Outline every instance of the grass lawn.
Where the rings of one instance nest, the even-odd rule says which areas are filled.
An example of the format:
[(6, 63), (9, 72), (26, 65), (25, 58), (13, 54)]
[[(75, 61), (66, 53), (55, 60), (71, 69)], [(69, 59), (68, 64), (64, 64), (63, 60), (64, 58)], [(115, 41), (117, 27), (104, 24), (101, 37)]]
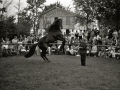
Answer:
[(22, 56), (9, 57), (5, 58), (0, 58), (0, 90), (120, 90), (120, 60), (110, 59), (101, 58), (95, 57), (87, 57), (87, 61), (86, 66), (81, 66), (80, 59), (80, 57), (73, 56), (57, 55), (53, 55), (49, 56), (46, 56), (52, 61), (49, 63), (45, 63), (40, 56), (33, 56), (27, 59)]

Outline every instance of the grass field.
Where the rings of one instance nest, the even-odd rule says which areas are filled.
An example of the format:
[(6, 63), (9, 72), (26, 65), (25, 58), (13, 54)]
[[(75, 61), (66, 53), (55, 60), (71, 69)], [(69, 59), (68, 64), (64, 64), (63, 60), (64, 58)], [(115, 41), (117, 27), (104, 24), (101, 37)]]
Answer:
[(73, 56), (57, 55), (52, 55), (47, 57), (52, 61), (49, 63), (45, 63), (40, 56), (31, 56), (33, 57), (27, 59), (21, 56), (10, 57), (4, 58), (0, 58), (0, 90), (120, 90), (120, 60), (110, 59), (101, 58), (93, 57), (87, 57), (87, 62), (86, 66), (81, 66), (80, 59), (80, 57)]

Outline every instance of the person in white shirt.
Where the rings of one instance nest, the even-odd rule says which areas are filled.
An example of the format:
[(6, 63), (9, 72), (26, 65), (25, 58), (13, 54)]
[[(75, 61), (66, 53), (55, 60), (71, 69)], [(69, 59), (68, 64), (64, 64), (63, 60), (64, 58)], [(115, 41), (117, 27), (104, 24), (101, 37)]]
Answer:
[(70, 51), (69, 45), (66, 45), (65, 48), (65, 55), (68, 55)]
[(25, 54), (26, 50), (25, 48), (25, 44), (22, 44), (21, 46), (20, 53), (21, 51), (21, 55)]
[(95, 57), (97, 56), (97, 46), (95, 44), (94, 42), (91, 50), (91, 54)]
[(12, 39), (12, 43), (15, 44), (19, 43), (18, 42), (18, 40), (17, 36), (14, 36), (14, 39)]
[(18, 41), (19, 41), (17, 37), (18, 36), (14, 36), (14, 40), (13, 38), (12, 41), (14, 47), (17, 52), (18, 49)]

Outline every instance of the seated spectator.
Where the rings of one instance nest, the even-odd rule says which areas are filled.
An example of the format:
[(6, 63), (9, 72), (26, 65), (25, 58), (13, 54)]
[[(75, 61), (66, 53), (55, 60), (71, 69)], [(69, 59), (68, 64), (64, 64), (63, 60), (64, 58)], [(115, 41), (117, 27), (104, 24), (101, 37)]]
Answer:
[(69, 48), (68, 44), (65, 49), (65, 54), (68, 55), (77, 55), (77, 51), (75, 49), (74, 45), (70, 46)]
[(12, 56), (17, 55), (17, 51), (15, 50), (14, 45), (11, 44), (9, 47), (10, 49), (10, 53), (11, 51)]
[(116, 53), (115, 56), (116, 59), (120, 59), (120, 48), (119, 48)]
[(70, 50), (69, 45), (66, 45), (65, 48), (65, 55), (70, 55)]
[(51, 53), (54, 54), (56, 53), (57, 48), (54, 43), (51, 48)]
[(22, 44), (20, 50), (21, 55), (24, 55), (26, 51), (25, 46), (25, 44)]
[(47, 50), (49, 56), (50, 54), (51, 56), (51, 47), (49, 46)]
[(109, 49), (107, 49), (109, 48), (105, 49), (104, 56), (105, 58), (109, 58)]
[(115, 58), (115, 49), (114, 46), (110, 52), (112, 56), (112, 58)]
[(11, 51), (13, 46), (11, 42), (9, 42), (8, 47), (8, 54), (9, 56), (13, 56), (12, 52)]
[(71, 46), (70, 47), (70, 51), (69, 49), (70, 55), (76, 55), (76, 53), (75, 46), (73, 45)]
[(3, 57), (7, 57), (8, 55), (8, 53), (5, 47), (2, 47), (1, 57), (2, 56)]
[(104, 46), (100, 46), (99, 52), (98, 55), (100, 57), (106, 57), (106, 53), (107, 55), (106, 51), (106, 47)]
[(106, 57), (107, 58), (112, 58), (112, 52), (111, 54), (112, 47), (110, 45), (107, 50), (106, 48), (106, 54), (107, 52)]
[(102, 41), (101, 38), (97, 38), (96, 42), (98, 46), (99, 45), (102, 45)]
[(7, 54), (4, 56), (9, 56), (9, 49), (8, 51), (10, 42), (8, 38), (5, 38), (5, 42), (4, 40), (3, 44), (1, 48), (4, 53), (5, 54)]
[(3, 50), (4, 49), (8, 49), (8, 45), (5, 43), (4, 42), (1, 48)]

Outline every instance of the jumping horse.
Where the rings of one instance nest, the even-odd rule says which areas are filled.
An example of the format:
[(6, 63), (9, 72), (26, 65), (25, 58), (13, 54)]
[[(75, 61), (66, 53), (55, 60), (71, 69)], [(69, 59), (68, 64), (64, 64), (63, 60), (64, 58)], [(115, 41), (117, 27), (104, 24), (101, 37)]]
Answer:
[(65, 44), (65, 40), (61, 31), (62, 27), (63, 29), (62, 23), (62, 19), (58, 19), (56, 20), (50, 25), (48, 29), (48, 33), (37, 42), (39, 43), (34, 44), (31, 46), (29, 52), (24, 56), (27, 58), (31, 57), (34, 53), (35, 51), (36, 46), (38, 45), (38, 46), (42, 51), (40, 55), (44, 60), (46, 62), (50, 62), (50, 61), (46, 56), (47, 51), (46, 53), (49, 44), (54, 42), (58, 40), (62, 41), (62, 45), (60, 46), (64, 46)]

